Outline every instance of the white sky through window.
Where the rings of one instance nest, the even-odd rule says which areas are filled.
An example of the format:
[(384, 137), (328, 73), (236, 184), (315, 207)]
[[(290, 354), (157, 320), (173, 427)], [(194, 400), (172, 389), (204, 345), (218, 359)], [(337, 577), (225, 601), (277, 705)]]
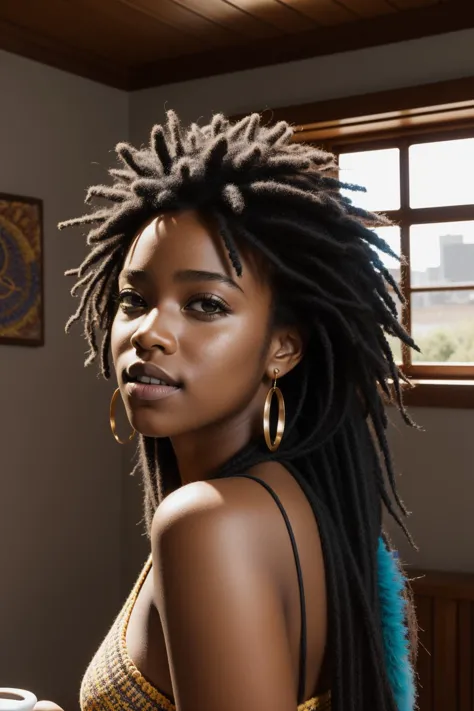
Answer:
[[(411, 207), (430, 207), (474, 203), (474, 138), (412, 145), (409, 150), (410, 170), (410, 193)], [(342, 181), (358, 184), (367, 188), (367, 194), (349, 191), (342, 191), (357, 205), (367, 209), (381, 212), (400, 208), (399, 148), (392, 148), (339, 154), (340, 177)], [(465, 244), (474, 243), (474, 222), (452, 222), (417, 226), (411, 229), (410, 260), (412, 270), (420, 271), (439, 266), (441, 261), (440, 238), (445, 235), (462, 235)], [(394, 251), (399, 252), (399, 229), (395, 227), (376, 230), (388, 242)], [(383, 254), (383, 259), (388, 268), (397, 268), (398, 263)]]

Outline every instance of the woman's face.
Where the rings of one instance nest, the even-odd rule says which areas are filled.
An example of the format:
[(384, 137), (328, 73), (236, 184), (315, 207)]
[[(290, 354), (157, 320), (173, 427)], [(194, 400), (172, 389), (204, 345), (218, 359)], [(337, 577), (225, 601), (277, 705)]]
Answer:
[(269, 382), (268, 377), (279, 364), (273, 356), (282, 352), (282, 340), (268, 337), (272, 295), (268, 282), (257, 275), (256, 267), (243, 258), (243, 276), (237, 278), (218, 233), (194, 211), (161, 215), (144, 227), (132, 244), (119, 277), (119, 307), (112, 327), (112, 352), (117, 378), (131, 424), (141, 434), (157, 437), (172, 437), (225, 425), (261, 421), (263, 405)]

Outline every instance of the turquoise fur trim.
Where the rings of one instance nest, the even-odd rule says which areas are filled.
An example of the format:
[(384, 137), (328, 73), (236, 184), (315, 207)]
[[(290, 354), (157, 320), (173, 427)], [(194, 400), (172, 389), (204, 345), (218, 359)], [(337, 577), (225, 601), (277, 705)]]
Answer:
[(410, 662), (409, 645), (405, 615), (405, 609), (406, 603), (403, 594), (405, 583), (403, 575), (392, 552), (388, 550), (382, 538), (379, 538), (377, 557), (378, 563), (378, 586), (384, 650), (388, 677), (396, 700), (398, 711), (412, 711), (415, 707), (415, 691), (414, 672)]

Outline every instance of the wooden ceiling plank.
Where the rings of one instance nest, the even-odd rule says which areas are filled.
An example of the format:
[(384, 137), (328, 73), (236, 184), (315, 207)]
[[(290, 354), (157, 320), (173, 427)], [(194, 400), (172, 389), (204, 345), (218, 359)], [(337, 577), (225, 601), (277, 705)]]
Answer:
[(396, 8), (391, 4), (391, 0), (337, 0), (340, 5), (354, 12), (359, 16), (368, 18), (383, 15), (394, 13), (396, 12)]
[[(287, 35), (284, 42), (275, 42), (273, 36), (243, 43), (237, 52), (234, 46), (226, 50), (203, 50), (207, 45), (196, 37), (186, 37), (176, 29), (114, 0), (36, 0), (0, 0), (0, 47), (47, 64), (114, 86), (135, 89), (296, 60), (460, 30), (474, 26), (474, 3), (466, 0), (451, 0), (413, 9), (396, 11), (391, 14)], [(281, 37), (282, 31), (222, 0), (174, 0), (182, 7), (196, 3), (208, 12), (221, 8), (250, 22), (242, 34), (259, 28)], [(278, 0), (281, 7), (294, 4), (302, 16), (303, 0)], [(224, 26), (228, 26), (229, 14), (223, 14), (213, 19)], [(352, 3), (356, 8), (356, 0), (337, 0)], [(405, 2), (409, 0), (388, 0), (392, 2)], [(133, 75), (126, 71), (133, 67)], [(382, 0), (369, 0), (373, 4)], [(321, 0), (313, 0), (316, 6)]]
[(286, 34), (301, 32), (313, 29), (315, 25), (314, 21), (310, 18), (302, 15), (278, 0), (266, 0), (264, 3), (259, 0), (225, 0), (230, 4), (277, 28)]
[(102, 32), (102, 28), (92, 21), (89, 15), (79, 12), (72, 6), (68, 11), (68, 15), (64, 16), (61, 5), (53, 0), (47, 9), (32, 2), (26, 7), (6, 2), (1, 7), (1, 13), (2, 19), (15, 25), (44, 39), (47, 44), (57, 43), (59, 47), (67, 46), (80, 52), (90, 52), (103, 59), (114, 59), (118, 56), (117, 36)]
[(424, 7), (437, 4), (441, 0), (391, 0), (391, 4), (399, 10), (412, 9), (416, 7)]
[(281, 33), (276, 28), (265, 23), (253, 16), (228, 3), (224, 0), (171, 0), (176, 4), (189, 9), (221, 25), (229, 28), (245, 37), (252, 39), (256, 39), (281, 36)]
[(335, 25), (356, 20), (359, 16), (354, 11), (344, 7), (338, 3), (331, 0), (294, 0), (280, 0), (280, 1), (314, 20), (319, 24), (324, 25)]
[(144, 62), (158, 60), (163, 57), (195, 51), (200, 52), (205, 51), (209, 47), (196, 38), (188, 39), (177, 31), (139, 13), (113, 0), (101, 0), (100, 5), (94, 0), (48, 0), (41, 4), (34, 0), (3, 0), (0, 4), (0, 16), (21, 26), (36, 30), (49, 37), (56, 36), (60, 42), (66, 35), (69, 42), (89, 49), (97, 54), (106, 54), (122, 64), (126, 63), (135, 66)]
[(158, 4), (155, 0), (118, 0), (135, 10), (155, 19), (185, 34), (189, 34), (199, 38), (211, 46), (226, 46), (239, 42), (239, 35), (231, 30), (216, 23), (191, 10), (185, 8), (170, 0), (160, 0)]
[[(23, 6), (7, 1), (1, 6), (0, 17), (52, 40), (74, 47), (79, 51), (86, 51), (115, 61), (120, 65), (135, 66), (139, 63), (157, 60), (164, 56), (168, 56), (182, 50), (183, 39), (178, 35), (179, 42), (168, 34), (161, 42), (153, 22), (147, 25), (142, 21), (138, 27), (130, 22), (122, 22), (117, 15), (112, 18), (103, 13), (105, 3), (100, 7), (95, 7), (94, 13), (88, 12), (88, 8), (75, 3), (68, 3), (67, 7), (63, 0), (48, 0), (48, 6), (41, 5), (32, 0), (22, 0)], [(202, 48), (202, 44), (198, 44), (198, 50)]]
[(130, 78), (128, 69), (115, 62), (107, 62), (103, 58), (67, 45), (60, 44), (56, 38), (52, 39), (39, 35), (35, 32), (0, 19), (0, 49), (67, 72), (119, 89), (127, 90), (131, 88)]
[(434, 6), (380, 16), (332, 27), (327, 27), (286, 37), (284, 42), (265, 40), (249, 43), (237, 53), (234, 49), (228, 52), (211, 52), (190, 58), (179, 57), (170, 65), (160, 62), (142, 67), (133, 73), (131, 80), (133, 90), (141, 89), (159, 85), (254, 68), (360, 49), (452, 32), (474, 26), (474, 4), (466, 4), (464, 0), (452, 0), (448, 3), (439, 3)]
[[(93, 17), (102, 16), (110, 29), (110, 33), (120, 31), (124, 42), (136, 46), (141, 46), (142, 50), (155, 55), (157, 59), (181, 53), (185, 54), (205, 51), (210, 48), (201, 40), (190, 35), (186, 35), (154, 18), (145, 15), (117, 0), (92, 0), (74, 0), (68, 3), (83, 7)], [(137, 56), (136, 64), (141, 63)], [(149, 47), (143, 47), (147, 42)]]

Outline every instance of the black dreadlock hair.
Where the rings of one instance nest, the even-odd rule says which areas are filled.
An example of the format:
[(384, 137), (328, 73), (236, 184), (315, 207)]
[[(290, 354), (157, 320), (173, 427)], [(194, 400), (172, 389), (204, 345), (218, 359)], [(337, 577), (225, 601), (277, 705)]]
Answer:
[[(336, 711), (395, 711), (396, 705), (385, 668), (377, 592), (377, 543), (382, 531), (383, 505), (409, 536), (401, 517), (407, 513), (398, 495), (386, 435), (385, 400), (395, 401), (406, 423), (413, 424), (403, 405), (401, 381), (406, 379), (395, 364), (386, 335), (398, 337), (406, 346), (417, 347), (398, 321), (396, 304), (387, 285), (403, 300), (397, 284), (383, 263), (379, 252), (396, 256), (374, 230), (389, 220), (356, 207), (340, 190), (360, 188), (337, 181), (335, 157), (311, 145), (291, 142), (293, 131), (285, 121), (270, 127), (261, 125), (258, 113), (232, 124), (223, 115), (215, 115), (209, 125), (182, 130), (176, 114), (168, 112), (166, 126), (154, 126), (149, 146), (136, 149), (124, 142), (115, 147), (123, 167), (110, 170), (114, 184), (90, 187), (85, 201), (101, 197), (113, 204), (59, 226), (94, 224), (87, 237), (90, 252), (79, 268), (65, 272), (77, 278), (71, 294), (83, 289), (80, 305), (66, 327), (83, 317), (85, 335), (90, 348), (86, 366), (99, 355), (102, 375), (110, 377), (108, 354), (116, 307), (117, 278), (130, 244), (143, 224), (162, 212), (194, 209), (215, 220), (237, 276), (243, 273), (238, 247), (250, 247), (268, 266), (274, 286), (274, 322), (296, 323), (305, 334), (306, 352), (300, 364), (279, 382), (285, 398), (288, 415), (284, 439), (278, 451), (270, 454), (260, 441), (251, 442), (222, 468), (219, 476), (233, 476), (263, 461), (281, 461), (304, 490), (318, 523), (326, 568), (328, 595), (329, 652), (332, 668), (332, 708)], [(180, 484), (170, 440), (139, 436), (139, 464), (144, 480), (146, 524), (149, 530), (154, 511), (165, 494)], [(98, 330), (105, 334), (99, 349), (96, 336)]]

